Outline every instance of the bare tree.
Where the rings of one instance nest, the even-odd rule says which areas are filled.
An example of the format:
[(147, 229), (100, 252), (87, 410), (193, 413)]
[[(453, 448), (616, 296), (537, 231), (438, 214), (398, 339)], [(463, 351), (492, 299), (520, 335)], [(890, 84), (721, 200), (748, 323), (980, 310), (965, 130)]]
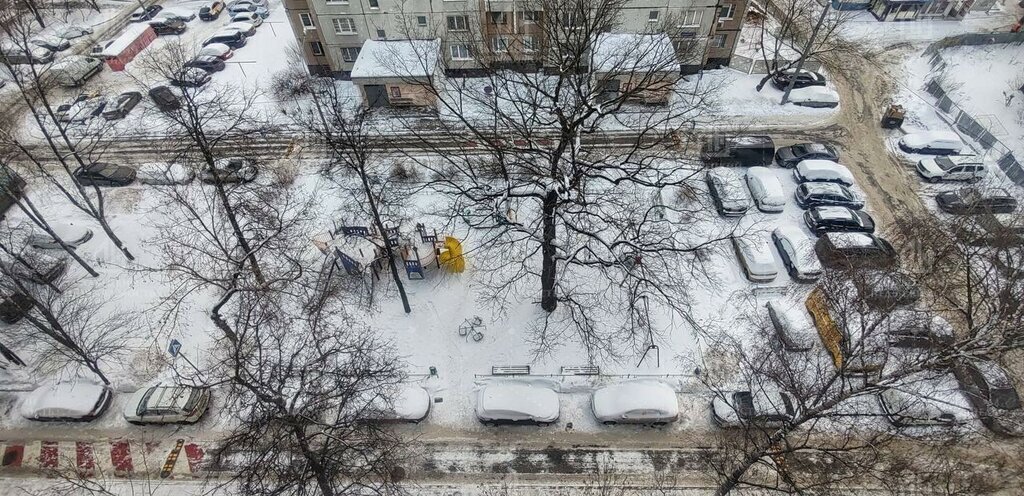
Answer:
[[(591, 357), (637, 348), (650, 334), (640, 323), (648, 306), (665, 305), (677, 312), (687, 305), (683, 281), (704, 278), (697, 254), (729, 233), (696, 233), (693, 220), (705, 214), (701, 207), (662, 201), (679, 189), (692, 190), (704, 172), (701, 164), (684, 159), (679, 151), (690, 138), (690, 131), (707, 109), (704, 90), (678, 82), (680, 63), (700, 48), (682, 44), (680, 53), (664, 28), (673, 22), (667, 19), (643, 34), (613, 34), (623, 12), (624, 0), (560, 1), (527, 1), (518, 15), (529, 15), (529, 23), (504, 21), (503, 13), (489, 13), (482, 33), (470, 28), (446, 41), (471, 56), (481, 77), (443, 80), (434, 72), (458, 70), (459, 59), (437, 58), (438, 46), (425, 41), (385, 45), (395, 49), (379, 54), (376, 63), (401, 76), (415, 98), (438, 107), (438, 129), (425, 130), (411, 118), (396, 112), (431, 157), (409, 156), (429, 173), (429, 187), (449, 199), (448, 214), (481, 233), (481, 246), (473, 255), (489, 279), (482, 294), (488, 301), (507, 302), (527, 284), (537, 284), (540, 307), (547, 313), (533, 334), (535, 348), (542, 353), (574, 336)], [(416, 38), (416, 27), (406, 25), (407, 37)], [(610, 315), (595, 315), (594, 309), (607, 309)]]
[(841, 29), (851, 17), (851, 11), (834, 10), (824, 13), (820, 10), (826, 7), (814, 0), (771, 0), (764, 4), (765, 11), (755, 18), (761, 25), (758, 32), (761, 59), (767, 69), (767, 73), (759, 82), (756, 88), (759, 92), (768, 81), (776, 75), (802, 65), (809, 59), (817, 58), (830, 54), (857, 52), (859, 48), (856, 43), (843, 39), (841, 35)]
[[(321, 167), (321, 174), (343, 189), (354, 189), (360, 209), (369, 217), (375, 229), (386, 239), (387, 224), (395, 225), (395, 212), (407, 198), (400, 192), (405, 189), (399, 181), (389, 181), (387, 161), (377, 156), (376, 150), (381, 148), (382, 134), (374, 127), (377, 123), (370, 108), (360, 107), (340, 92), (337, 82), (332, 78), (311, 76), (302, 71), (288, 71), (283, 76), (305, 89), (302, 95), (309, 98), (301, 101), (287, 114), (317, 142), (323, 144), (331, 156)], [(396, 260), (398, 255), (391, 243), (381, 242), (395, 286), (398, 290), (404, 311), (410, 314), (411, 308)], [(359, 182), (354, 188), (350, 184), (351, 175)]]

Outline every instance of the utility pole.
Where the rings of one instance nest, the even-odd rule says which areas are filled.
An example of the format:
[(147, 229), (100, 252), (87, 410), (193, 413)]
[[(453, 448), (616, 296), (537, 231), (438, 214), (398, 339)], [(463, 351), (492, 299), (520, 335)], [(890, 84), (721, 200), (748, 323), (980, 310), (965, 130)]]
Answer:
[[(819, 31), (831, 6), (831, 0), (825, 0), (825, 5), (816, 23), (813, 28), (809, 38), (801, 54), (793, 75), (799, 74), (803, 67), (806, 58), (806, 54), (810, 52)], [(790, 94), (794, 86), (796, 79), (795, 77), (791, 77), (780, 103), (784, 105), (788, 102)]]

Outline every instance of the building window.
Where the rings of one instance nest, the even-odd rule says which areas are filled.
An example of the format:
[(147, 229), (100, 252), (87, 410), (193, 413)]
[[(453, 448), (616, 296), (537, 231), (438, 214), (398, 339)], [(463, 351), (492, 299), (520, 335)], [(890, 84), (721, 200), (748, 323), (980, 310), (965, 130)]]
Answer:
[(648, 23), (649, 22), (657, 22), (659, 18), (660, 12), (657, 10), (651, 10), (653, 11), (649, 11)]
[(523, 35), (521, 38), (522, 46), (522, 50), (527, 53), (534, 53), (537, 49), (534, 36), (530, 35)]
[(507, 24), (507, 17), (506, 12), (501, 11), (497, 12), (489, 12), (489, 19), (491, 23), (497, 25), (502, 25)]
[(418, 16), (417, 19), (417, 25), (420, 27), (426, 27), (428, 22), (426, 16)]
[(677, 53), (684, 54), (688, 54), (694, 51), (697, 46), (696, 40), (692, 39), (683, 39), (675, 41), (675, 48)]
[(578, 28), (583, 27), (583, 19), (582, 15), (575, 13), (568, 13), (562, 20), (562, 26), (566, 28)]
[(355, 61), (358, 57), (360, 50), (357, 46), (352, 48), (341, 48), (341, 52), (343, 61), (350, 63)]
[(379, 0), (368, 0), (368, 2), (369, 8), (374, 9), (379, 9)]
[(377, 29), (376, 31), (377, 37), (378, 39), (382, 39), (386, 38), (386, 34), (385, 30), (381, 29)]
[(719, 20), (729, 20), (733, 19), (735, 12), (735, 4), (726, 4), (721, 7), (719, 15)]
[(493, 51), (498, 52), (508, 52), (508, 41), (509, 41), (507, 36), (496, 36), (491, 39), (492, 41), (492, 47)]
[(726, 46), (727, 34), (716, 34), (711, 38), (710, 43), (710, 48), (723, 48)]
[(536, 24), (540, 16), (538, 11), (521, 11), (521, 17), (523, 24)]
[(334, 18), (332, 21), (334, 28), (336, 34), (343, 35), (357, 34), (354, 19), (350, 18)]
[(395, 86), (391, 86), (393, 87), (390, 87), (390, 94), (392, 98), (401, 98), (401, 91), (400, 87)]
[(449, 31), (468, 31), (468, 20), (467, 16), (462, 15), (460, 16), (447, 16), (447, 26)]
[(336, 4), (347, 5), (349, 4), (349, 0), (326, 0), (325, 3), (330, 4)]
[(694, 9), (690, 9), (683, 13), (682, 26), (687, 27), (700, 26), (702, 19), (703, 11)]
[(449, 48), (451, 59), (456, 60), (471, 60), (469, 48), (468, 44), (451, 44)]
[(320, 56), (324, 55), (323, 47), (321, 42), (315, 41), (314, 42), (310, 42), (310, 46), (312, 54), (316, 56)]
[(301, 25), (305, 28), (311, 28), (315, 27), (311, 14), (307, 13), (300, 13), (299, 18)]

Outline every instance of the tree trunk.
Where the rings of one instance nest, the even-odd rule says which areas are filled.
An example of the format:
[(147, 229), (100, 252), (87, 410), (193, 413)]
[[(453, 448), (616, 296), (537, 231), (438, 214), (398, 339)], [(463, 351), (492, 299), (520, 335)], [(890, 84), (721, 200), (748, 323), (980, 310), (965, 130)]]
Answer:
[(556, 271), (556, 248), (555, 244), (556, 236), (556, 218), (555, 214), (558, 197), (558, 192), (552, 189), (547, 192), (543, 202), (543, 211), (542, 215), (543, 227), (542, 252), (542, 271), (541, 278), (542, 290), (541, 307), (548, 312), (553, 312), (557, 307), (557, 297), (555, 289)]
[(388, 243), (384, 226), (379, 213), (376, 199), (373, 193), (364, 167), (360, 167), (358, 172), (363, 186), (364, 192), (372, 214), (374, 223), (376, 228), (381, 234), (384, 239), (384, 248), (393, 280), (398, 289), (405, 313), (411, 313), (411, 307), (395, 261), (395, 255), (393, 247)]
[(20, 200), (15, 203), (37, 226), (41, 228), (57, 242), (67, 254), (71, 257), (93, 277), (98, 277), (99, 275), (86, 261), (79, 256), (74, 248), (66, 244), (63, 239), (54, 232), (47, 222), (43, 220), (29, 198), (25, 196)]
[[(53, 313), (44, 305), (33, 299), (34, 308), (45, 318), (44, 322), (31, 315), (24, 316), (30, 323), (44, 334), (55, 341), (61, 346), (65, 348), (78, 358), (77, 362), (90, 370), (106, 385), (112, 384), (99, 367), (97, 362), (88, 356), (87, 352), (77, 343), (70, 336)], [(16, 279), (15, 284), (23, 294), (28, 294), (26, 290)]]

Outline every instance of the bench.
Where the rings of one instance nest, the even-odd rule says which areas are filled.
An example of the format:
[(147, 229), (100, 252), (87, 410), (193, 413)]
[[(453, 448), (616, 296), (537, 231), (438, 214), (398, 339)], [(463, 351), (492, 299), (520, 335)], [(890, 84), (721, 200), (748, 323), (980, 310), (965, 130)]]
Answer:
[(600, 375), (600, 370), (599, 366), (561, 366), (561, 375), (567, 375), (586, 376), (593, 375)]
[(502, 376), (509, 375), (530, 375), (530, 365), (516, 365), (514, 366), (492, 366), (492, 375), (498, 375)]

